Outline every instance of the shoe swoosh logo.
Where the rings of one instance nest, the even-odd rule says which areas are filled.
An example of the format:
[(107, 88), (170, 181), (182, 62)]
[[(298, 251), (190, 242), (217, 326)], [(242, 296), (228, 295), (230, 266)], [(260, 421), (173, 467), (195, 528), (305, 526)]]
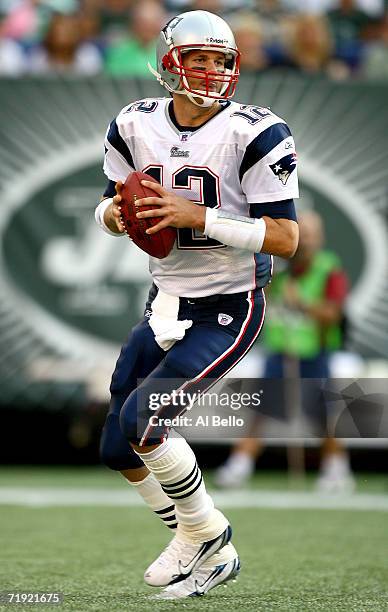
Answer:
[(178, 565), (181, 574), (190, 574), (196, 562), (201, 555), (203, 551), (204, 547), (204, 544), (201, 548), (193, 558), (186, 566), (182, 564), (181, 560), (179, 560)]
[(198, 585), (196, 582), (196, 588), (195, 593), (198, 595), (202, 595), (206, 592), (205, 591), (203, 587), (205, 585)]
[(205, 593), (205, 589), (206, 585), (209, 580), (208, 578), (204, 583), (200, 585), (197, 581), (195, 581), (196, 593), (199, 595), (201, 595)]
[(206, 588), (205, 588), (210, 581), (215, 578), (222, 572), (226, 565), (222, 565), (215, 568), (215, 569), (202, 584), (199, 584), (197, 580), (195, 580), (195, 584), (196, 592), (198, 595), (202, 595), (206, 592)]

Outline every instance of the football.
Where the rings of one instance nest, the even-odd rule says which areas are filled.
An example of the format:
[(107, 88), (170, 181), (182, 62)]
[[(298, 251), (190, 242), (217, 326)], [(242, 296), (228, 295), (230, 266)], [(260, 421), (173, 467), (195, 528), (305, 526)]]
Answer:
[(137, 199), (148, 197), (159, 197), (157, 193), (146, 187), (141, 184), (142, 179), (158, 183), (153, 177), (141, 172), (137, 171), (130, 174), (127, 178), (123, 186), (121, 193), (122, 198), (121, 205), (121, 215), (123, 224), (128, 235), (138, 247), (152, 256), (161, 259), (166, 257), (170, 252), (176, 240), (176, 229), (171, 227), (164, 228), (155, 234), (151, 235), (146, 234), (146, 230), (159, 222), (162, 218), (158, 217), (141, 219), (136, 218), (136, 212), (155, 209), (155, 206), (144, 206), (138, 207), (134, 205)]

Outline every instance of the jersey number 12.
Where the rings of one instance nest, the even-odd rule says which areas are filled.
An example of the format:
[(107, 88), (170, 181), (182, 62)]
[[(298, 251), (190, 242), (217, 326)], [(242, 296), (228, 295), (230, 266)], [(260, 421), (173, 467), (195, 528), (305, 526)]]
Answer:
[[(188, 190), (192, 190), (192, 181), (199, 181), (200, 185), (199, 191), (200, 193), (199, 200), (195, 201), (196, 204), (218, 209), (220, 205), (220, 200), (219, 177), (208, 168), (204, 167), (190, 166), (183, 166), (172, 175), (172, 183), (171, 187), (175, 190), (183, 189)], [(177, 230), (177, 248), (186, 250), (220, 248), (224, 248), (226, 246), (216, 240), (209, 238), (198, 231), (190, 228), (181, 228)], [(148, 174), (163, 185), (163, 166), (159, 165), (150, 165), (143, 169), (143, 172)]]

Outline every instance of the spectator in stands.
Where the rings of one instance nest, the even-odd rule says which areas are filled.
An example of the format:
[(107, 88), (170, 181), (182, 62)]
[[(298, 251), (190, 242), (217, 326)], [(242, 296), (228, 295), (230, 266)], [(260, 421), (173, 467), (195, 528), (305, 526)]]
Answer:
[(255, 13), (242, 13), (229, 20), (235, 36), (237, 46), (241, 54), (241, 60), (240, 68), (242, 72), (258, 72), (263, 70), (269, 66), (269, 60), (264, 46), (263, 35), (263, 30), (260, 20)]
[(291, 16), (291, 12), (285, 8), (283, 2), (280, 0), (256, 0), (256, 7), (261, 21), (263, 34), (266, 45), (275, 45), (279, 44), (283, 37), (283, 32), (285, 24), (287, 23)]
[[(197, 10), (205, 10), (219, 15), (227, 19), (233, 14), (237, 14), (241, 11), (255, 10), (255, 4), (254, 0), (183, 0), (167, 0), (165, 4), (168, 11), (175, 15), (184, 11)], [(174, 6), (176, 10), (171, 11)]]
[(220, 15), (222, 15), (224, 11), (224, 3), (220, 0), (193, 0), (187, 10), (203, 10), (211, 12)]
[[(369, 14), (358, 8), (361, 0), (337, 0), (337, 8), (328, 11), (327, 20), (321, 13), (334, 4), (334, 0), (236, 0), (145, 0), (141, 3), (129, 0), (7, 0), (0, 29), (1, 46), (0, 55), (1, 59), (0, 74), (22, 74), (26, 70), (33, 73), (56, 72), (73, 72), (83, 74), (95, 74), (101, 70), (101, 55), (106, 51), (105, 70), (109, 75), (138, 76), (148, 77), (147, 62), (154, 62), (156, 38), (161, 27), (172, 15), (182, 11), (200, 9), (228, 15), (227, 19), (236, 23), (238, 42), (242, 51), (242, 70), (253, 72), (276, 66), (295, 68), (308, 74), (326, 74), (336, 79), (346, 78), (360, 67), (361, 73), (371, 78), (386, 77), (386, 40), (384, 25), (373, 20), (383, 0), (373, 0)], [(72, 22), (75, 11), (80, 2), (82, 9), (72, 34), (66, 24)], [(61, 7), (62, 17), (52, 16), (54, 6)], [(367, 0), (363, 0), (363, 6), (368, 7)], [(365, 49), (364, 68), (362, 62)], [(302, 12), (308, 10), (315, 14)], [(53, 39), (58, 36), (58, 43)]]
[(128, 16), (134, 3), (134, 0), (104, 0), (99, 9), (101, 20), (101, 31), (102, 37), (105, 43), (111, 43), (119, 40), (127, 35), (128, 27)]
[[(312, 14), (324, 14), (331, 10), (339, 6), (339, 0), (281, 0), (284, 7), (295, 12), (302, 12)], [(383, 10), (383, 5), (385, 0), (356, 0), (357, 7), (372, 16), (378, 16), (382, 14)]]
[(22, 76), (26, 69), (26, 58), (21, 45), (11, 39), (0, 37), (0, 76), (15, 77)]
[(362, 69), (362, 75), (369, 79), (380, 80), (388, 80), (388, 12), (386, 12), (384, 16), (377, 26), (376, 31), (376, 37), (374, 41), (368, 45), (365, 55), (364, 63)]
[(335, 57), (339, 60), (346, 64), (351, 71), (356, 70), (359, 66), (362, 58), (363, 44), (363, 39), (367, 30), (371, 24), (371, 18), (364, 12), (356, 8), (354, 0), (340, 0), (339, 7), (328, 12), (327, 15), (335, 47)]
[(38, 0), (22, 0), (22, 2), (18, 3), (10, 9), (9, 13), (4, 18), (0, 26), (0, 36), (17, 41), (24, 44), (33, 43), (41, 39), (42, 16)]
[(386, 0), (357, 0), (357, 8), (363, 11), (373, 18), (378, 19), (382, 17), (384, 13), (384, 6), (388, 6)]
[(164, 0), (163, 5), (168, 15), (168, 16), (172, 17), (184, 12), (192, 10), (192, 4), (191, 0)]
[(73, 14), (62, 14), (58, 13), (53, 16), (44, 40), (41, 45), (31, 51), (29, 62), (29, 71), (33, 74), (69, 74), (92, 75), (102, 71), (102, 58), (98, 47), (90, 42), (85, 42), (82, 38), (82, 28), (80, 24), (81, 16)]
[(287, 46), (284, 42), (289, 40), (290, 35), (291, 25), (294, 19), (294, 13), (284, 6), (283, 0), (256, 0), (257, 11), (259, 15), (261, 24), (263, 43), (267, 60), (269, 67), (284, 67), (293, 64), (287, 54)]
[(313, 74), (325, 73), (329, 68), (333, 45), (326, 19), (320, 15), (298, 14), (290, 23), (288, 31), (285, 32), (285, 39), (284, 43), (287, 54), (284, 64), (295, 67), (306, 73)]
[(103, 54), (105, 47), (102, 35), (101, 22), (101, 12), (96, 10), (91, 6), (84, 6), (79, 13), (77, 18), (78, 20), (78, 25), (80, 32), (80, 37), (84, 46), (87, 42), (88, 43), (96, 47), (100, 53), (100, 58), (102, 61)]
[(124, 39), (109, 46), (106, 52), (105, 69), (107, 73), (113, 76), (136, 76), (140, 77), (153, 78), (147, 67), (147, 62), (154, 66), (156, 53), (156, 40), (161, 28), (168, 19), (161, 4), (153, 0), (145, 0), (134, 7), (131, 15), (132, 19), (132, 25), (129, 33)]
[[(262, 342), (267, 354), (264, 378), (269, 379), (327, 379), (329, 375), (329, 355), (341, 348), (343, 309), (348, 287), (347, 279), (337, 255), (329, 250), (323, 249), (324, 233), (322, 221), (317, 213), (309, 211), (299, 215), (300, 236), (298, 249), (288, 268), (275, 275), (267, 293), (268, 299), (267, 321)], [(354, 485), (347, 454), (339, 441), (332, 437), (331, 417), (325, 404), (319, 401), (320, 397), (319, 386), (312, 380), (299, 391), (303, 411), (309, 416), (319, 434), (325, 438), (322, 447), (321, 470), (317, 486), (323, 491), (348, 491), (353, 489)], [(254, 471), (256, 459), (264, 446), (256, 429), (249, 438), (244, 438), (235, 445), (229, 458), (216, 474), (216, 483), (223, 487), (239, 486), (245, 482)], [(273, 416), (289, 417), (295, 406), (285, 406), (289, 395), (285, 387), (278, 401), (273, 400)], [(258, 415), (255, 425), (260, 427), (263, 419)], [(277, 383), (273, 388), (276, 394), (282, 387)]]

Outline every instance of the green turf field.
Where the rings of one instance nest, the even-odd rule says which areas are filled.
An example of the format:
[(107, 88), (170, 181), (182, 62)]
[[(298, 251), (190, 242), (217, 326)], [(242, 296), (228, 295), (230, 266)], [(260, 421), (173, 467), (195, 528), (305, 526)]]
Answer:
[[(22, 491), (42, 487), (60, 487), (74, 496), (74, 503), (66, 507), (44, 506), (0, 505), (1, 545), (1, 590), (42, 591), (63, 591), (66, 601), (60, 606), (34, 606), (34, 609), (88, 611), (147, 611), (182, 610), (224, 611), (237, 608), (242, 611), (278, 611), (373, 612), (388, 611), (388, 511), (367, 511), (258, 508), (224, 508), (234, 527), (234, 542), (240, 553), (243, 567), (239, 580), (226, 588), (221, 586), (204, 597), (175, 602), (153, 602), (150, 597), (154, 591), (142, 582), (143, 569), (154, 559), (169, 539), (169, 531), (143, 507), (76, 506), (77, 492), (92, 488), (106, 495), (108, 505), (110, 493), (128, 490), (118, 477), (103, 470), (50, 469), (28, 470), (19, 469), (0, 470), (0, 488), (20, 487)], [(258, 477), (252, 486), (260, 490), (286, 486), (284, 475)], [(386, 478), (360, 478), (360, 488), (386, 494)], [(27, 606), (7, 606), (15, 611)]]

